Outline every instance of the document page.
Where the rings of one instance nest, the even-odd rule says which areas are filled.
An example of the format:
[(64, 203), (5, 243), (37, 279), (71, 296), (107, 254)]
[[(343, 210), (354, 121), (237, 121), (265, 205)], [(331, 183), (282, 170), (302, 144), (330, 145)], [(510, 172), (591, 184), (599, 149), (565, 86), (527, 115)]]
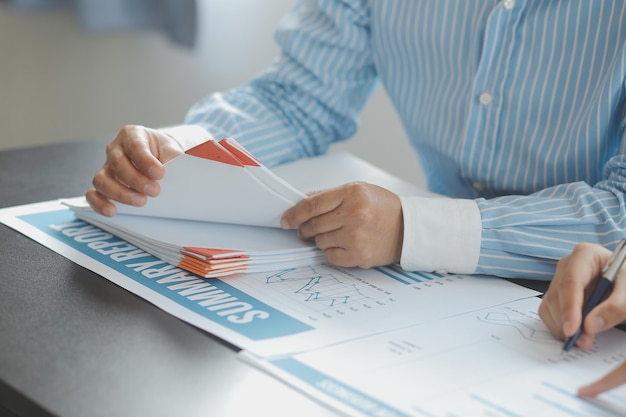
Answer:
[(262, 357), (282, 356), (329, 345), (377, 333), (460, 314), (526, 297), (534, 297), (537, 292), (497, 278), (474, 276), (442, 275), (408, 272), (396, 267), (373, 268), (368, 270), (339, 268), (326, 265), (282, 268), (271, 272), (239, 274), (221, 278), (205, 279), (158, 258), (109, 233), (76, 218), (73, 212), (59, 202), (45, 202), (0, 210), (1, 221), (68, 258), (156, 305), (171, 314), (211, 333), (242, 349), (246, 349)]
[(399, 267), (384, 267), (368, 269), (344, 268), (327, 265), (317, 265), (304, 267), (283, 269), (272, 273), (236, 275), (223, 280), (230, 285), (315, 330), (257, 341), (249, 350), (261, 356), (272, 356), (307, 350), (384, 331), (408, 326), (504, 303), (516, 299), (536, 296), (538, 292), (492, 277), (429, 274), (402, 271)]
[(219, 141), (209, 140), (190, 149), (165, 164), (166, 175), (159, 181), (160, 192), (158, 197), (148, 199), (143, 207), (135, 207), (116, 203), (118, 213), (181, 219), (273, 227), (279, 227), (280, 217), (283, 212), (304, 198), (305, 194), (292, 187), (265, 167), (248, 153), (244, 154), (236, 149), (240, 146), (234, 139), (230, 138)]
[(575, 348), (561, 358), (562, 342), (553, 337), (536, 314), (540, 300), (534, 297), (388, 332), (285, 358), (259, 362), (249, 355), (243, 354), (244, 359), (250, 360), (273, 374), (332, 407), (354, 416), (412, 416), (429, 417), (468, 416), (626, 416), (626, 387), (622, 387), (593, 400), (576, 397), (577, 388), (598, 378), (626, 359), (626, 332), (615, 330), (601, 334), (592, 348), (586, 351)]

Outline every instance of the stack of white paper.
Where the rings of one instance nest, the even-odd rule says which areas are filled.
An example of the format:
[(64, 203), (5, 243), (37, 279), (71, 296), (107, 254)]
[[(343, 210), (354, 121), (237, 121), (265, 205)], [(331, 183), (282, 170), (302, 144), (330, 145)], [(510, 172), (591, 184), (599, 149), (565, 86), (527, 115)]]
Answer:
[(242, 272), (257, 272), (322, 263), (325, 258), (324, 253), (309, 242), (302, 241), (293, 230), (287, 231), (275, 228), (175, 219), (120, 214), (110, 218), (99, 215), (85, 205), (84, 198), (64, 200), (73, 210), (76, 217), (115, 235), (129, 243), (169, 263), (204, 277), (217, 277)]
[(274, 174), (257, 160), (232, 138), (226, 138), (219, 141), (209, 140), (189, 150), (165, 164), (166, 174), (160, 182), (161, 191), (158, 197), (151, 199), (142, 207), (136, 207), (118, 204), (118, 213), (191, 220), (273, 227), (279, 227), (280, 218), (283, 212), (303, 199), (305, 195)]
[(271, 172), (235, 141), (230, 138), (219, 141), (210, 140), (189, 150), (166, 164), (166, 175), (160, 183), (161, 193), (141, 208), (118, 204), (118, 214), (110, 219), (92, 211), (83, 198), (63, 200), (73, 210), (77, 217), (117, 236), (131, 244), (165, 261), (204, 277), (216, 277), (242, 272), (255, 272), (322, 263), (325, 255), (311, 243), (300, 240), (294, 230), (286, 231), (277, 227), (282, 213), (306, 196)]
[[(63, 200), (80, 219), (92, 224), (165, 261), (204, 277), (217, 277), (243, 272), (262, 272), (322, 263), (325, 259), (324, 253), (312, 243), (300, 240), (294, 230), (286, 231), (279, 228), (280, 216), (288, 209), (305, 197), (304, 193), (293, 187), (290, 183), (304, 190), (319, 190), (358, 180), (382, 186), (402, 195), (425, 194), (422, 190), (346, 153), (332, 154), (280, 166), (273, 172), (264, 166), (232, 138), (219, 141), (210, 140), (189, 150), (166, 164), (166, 176), (160, 181), (161, 191), (158, 197), (150, 199), (144, 207), (135, 207), (117, 204), (118, 214), (113, 217), (105, 217), (94, 212), (82, 197)], [(288, 179), (289, 183), (278, 176), (275, 172)]]

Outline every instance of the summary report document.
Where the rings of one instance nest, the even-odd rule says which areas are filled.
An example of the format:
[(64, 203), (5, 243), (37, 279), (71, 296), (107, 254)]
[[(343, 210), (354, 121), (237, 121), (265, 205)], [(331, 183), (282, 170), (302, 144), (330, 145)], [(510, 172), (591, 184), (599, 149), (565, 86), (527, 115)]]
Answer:
[(402, 195), (427, 193), (345, 152), (295, 162), (269, 170), (232, 139), (209, 141), (168, 162), (161, 195), (142, 208), (118, 206), (119, 214), (112, 218), (101, 217), (86, 206), (82, 196), (0, 209), (0, 221), (64, 256), (158, 306), (165, 311), (242, 349), (239, 357), (343, 414), (357, 416), (626, 416), (626, 389), (620, 388), (591, 401), (576, 397), (576, 387), (600, 376), (625, 359), (626, 335), (617, 330), (604, 333), (589, 351), (574, 350), (560, 358), (562, 343), (551, 335), (537, 316), (538, 292), (494, 277), (408, 272), (395, 265), (368, 269), (342, 268), (326, 264), (323, 253), (310, 243), (299, 241), (295, 232), (278, 228), (279, 215), (310, 192), (358, 180), (380, 185)]

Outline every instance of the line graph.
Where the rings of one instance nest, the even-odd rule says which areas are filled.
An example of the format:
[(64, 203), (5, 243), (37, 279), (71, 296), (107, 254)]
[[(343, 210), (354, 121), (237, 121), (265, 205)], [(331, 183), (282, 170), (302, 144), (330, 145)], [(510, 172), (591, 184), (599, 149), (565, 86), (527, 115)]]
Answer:
[[(390, 272), (393, 268), (386, 267), (365, 269), (340, 267), (327, 264), (315, 265), (283, 268), (275, 271), (232, 275), (223, 281), (228, 284), (285, 313), (311, 320), (323, 320), (345, 316), (373, 317), (376, 321), (381, 318), (373, 312), (384, 311), (394, 311), (399, 320), (411, 320), (418, 311), (426, 310), (431, 306), (439, 310), (449, 309), (434, 299), (460, 291), (459, 287), (471, 287), (470, 278), (462, 276), (425, 274), (422, 281), (404, 279), (400, 280), (397, 275)], [(418, 293), (417, 299), (424, 300), (416, 305), (415, 298)], [(475, 302), (463, 299), (461, 304)]]
[(281, 271), (266, 277), (266, 284), (286, 284), (291, 286), (294, 294), (299, 294), (305, 302), (318, 302), (331, 307), (341, 304), (346, 304), (356, 301), (362, 301), (370, 298), (360, 289), (358, 285), (352, 282), (346, 281), (331, 272), (319, 272), (314, 265), (302, 268), (292, 268)]
[(327, 265), (313, 265), (301, 267), (291, 267), (271, 272), (235, 275), (228, 278), (227, 283), (284, 312), (299, 317), (303, 316), (313, 320), (363, 313), (387, 306), (396, 301), (390, 288), (399, 289), (402, 285), (375, 271), (358, 271), (358, 275), (349, 269), (340, 268)]
[(480, 321), (494, 325), (511, 327), (515, 329), (520, 336), (529, 341), (552, 344), (558, 344), (554, 337), (544, 325), (539, 322), (537, 323), (515, 319), (505, 312), (494, 312), (492, 311), (476, 317)]

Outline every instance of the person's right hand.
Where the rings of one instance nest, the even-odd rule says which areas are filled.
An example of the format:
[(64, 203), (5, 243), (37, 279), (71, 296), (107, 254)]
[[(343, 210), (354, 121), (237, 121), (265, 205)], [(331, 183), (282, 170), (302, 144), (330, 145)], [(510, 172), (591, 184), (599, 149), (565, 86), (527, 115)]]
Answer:
[(95, 211), (106, 216), (114, 216), (117, 210), (111, 200), (135, 206), (142, 206), (146, 203), (148, 196), (153, 197), (158, 196), (160, 189), (158, 181), (165, 173), (164, 163), (183, 153), (182, 147), (173, 139), (164, 133), (157, 130), (135, 125), (128, 125), (121, 129), (116, 138), (107, 145), (106, 152), (106, 161), (100, 170), (96, 172), (92, 181), (93, 187), (86, 192), (87, 201)]
[[(586, 243), (581, 243), (576, 246), (573, 251), (558, 262), (555, 274), (546, 293), (544, 294), (539, 310), (540, 317), (555, 336), (564, 339), (572, 336), (581, 325), (583, 305), (586, 297), (591, 291), (604, 266), (611, 255), (610, 251), (598, 245)], [(591, 310), (584, 321), (582, 334), (578, 340), (577, 346), (583, 349), (587, 349), (591, 347), (597, 334), (626, 321), (626, 265), (620, 269), (609, 296)]]
[[(578, 330), (582, 320), (582, 312), (585, 295), (589, 293), (607, 261), (611, 255), (610, 251), (598, 245), (583, 243), (577, 245), (571, 253), (563, 258), (558, 262), (555, 275), (548, 290), (544, 295), (538, 311), (541, 318), (554, 335), (563, 339), (570, 337)], [(583, 332), (576, 345), (583, 349), (589, 349), (592, 345), (597, 334), (626, 321), (626, 265), (620, 269), (610, 295), (591, 311), (584, 320)], [(617, 386), (626, 383), (626, 362), (603, 377), (594, 382), (579, 389), (578, 395), (586, 397), (593, 397)]]

